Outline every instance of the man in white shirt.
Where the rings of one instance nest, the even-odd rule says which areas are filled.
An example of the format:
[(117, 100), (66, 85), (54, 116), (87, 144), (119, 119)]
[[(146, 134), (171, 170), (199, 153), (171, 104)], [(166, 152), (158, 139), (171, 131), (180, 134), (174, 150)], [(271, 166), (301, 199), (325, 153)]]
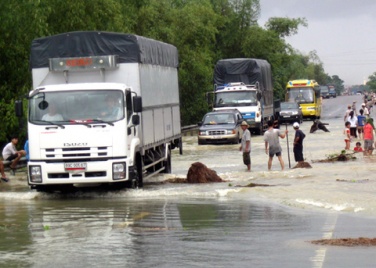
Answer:
[(21, 158), (22, 157), (26, 155), (26, 152), (23, 150), (17, 151), (16, 146), (18, 142), (18, 138), (17, 136), (13, 136), (10, 143), (7, 144), (2, 151), (3, 159), (8, 161), (12, 161), (10, 167), (13, 171), (16, 167), (18, 162)]
[(50, 101), (48, 108), (48, 113), (44, 115), (43, 114), (42, 120), (45, 121), (62, 121), (64, 120), (62, 116), (62, 115), (57, 113), (57, 108), (55, 103), (51, 102)]

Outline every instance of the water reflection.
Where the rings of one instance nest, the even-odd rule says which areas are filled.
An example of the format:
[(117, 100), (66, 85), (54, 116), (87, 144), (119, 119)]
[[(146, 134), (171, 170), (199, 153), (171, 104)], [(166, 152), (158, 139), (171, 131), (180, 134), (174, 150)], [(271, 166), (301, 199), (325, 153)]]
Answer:
[[(305, 228), (304, 217), (297, 217), (277, 208), (241, 202), (220, 202), (205, 200), (126, 200), (101, 199), (81, 200), (66, 200), (57, 198), (24, 204), (15, 202), (13, 206), (1, 211), (1, 215), (6, 221), (7, 225), (0, 230), (2, 239), (0, 245), (2, 253), (0, 259), (0, 265), (10, 264), (19, 267), (69, 267), (78, 263), (83, 267), (106, 267), (111, 266), (132, 267), (141, 263), (155, 266), (158, 258), (159, 267), (172, 267), (177, 259), (192, 265), (201, 262), (197, 259), (186, 259), (182, 253), (188, 247), (190, 257), (197, 256), (211, 255), (214, 249), (220, 252), (234, 246), (232, 252), (236, 254), (242, 241), (257, 239), (269, 240), (273, 237), (262, 237), (268, 232), (278, 230), (282, 234), (294, 230)], [(217, 261), (223, 262), (229, 255), (215, 254)], [(158, 257), (171, 255), (166, 259)], [(205, 244), (196, 245), (200, 241)]]

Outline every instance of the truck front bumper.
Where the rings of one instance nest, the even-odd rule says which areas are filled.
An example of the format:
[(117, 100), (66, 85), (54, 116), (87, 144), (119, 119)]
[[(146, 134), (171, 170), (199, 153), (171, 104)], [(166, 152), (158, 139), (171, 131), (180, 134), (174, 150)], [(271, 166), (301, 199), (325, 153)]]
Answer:
[(114, 160), (113, 159), (105, 161), (93, 161), (81, 162), (77, 161), (77, 167), (72, 166), (68, 167), (62, 162), (57, 163), (39, 162), (28, 162), (28, 185), (42, 185), (65, 184), (82, 184), (105, 183), (111, 183), (123, 181), (127, 181), (129, 178), (129, 173), (127, 170), (128, 164), (126, 159), (118, 159)]

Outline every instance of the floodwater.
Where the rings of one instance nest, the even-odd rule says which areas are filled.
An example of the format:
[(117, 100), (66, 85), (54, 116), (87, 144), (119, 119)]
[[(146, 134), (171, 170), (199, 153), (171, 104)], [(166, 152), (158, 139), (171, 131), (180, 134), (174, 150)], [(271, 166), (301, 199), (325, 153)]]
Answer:
[[(329, 163), (317, 162), (335, 154), (339, 154), (344, 147), (342, 132), (344, 128), (343, 115), (348, 104), (355, 100), (359, 106), (362, 101), (360, 96), (342, 96), (335, 99), (324, 100), (322, 122), (327, 123), (328, 133), (319, 130), (312, 134), (308, 133), (313, 122), (305, 121), (300, 128), (307, 134), (304, 143), (304, 157), (312, 165), (312, 169), (294, 169), (292, 146), (294, 130), (288, 125), (288, 139), (281, 140), (285, 170), (281, 171), (277, 158), (273, 161), (272, 171), (267, 171), (267, 156), (264, 151), (264, 143), (261, 136), (252, 136), (252, 171), (247, 173), (237, 145), (197, 145), (197, 137), (184, 136), (184, 155), (174, 151), (172, 158), (172, 174), (156, 176), (141, 189), (106, 192), (94, 191), (63, 195), (40, 193), (28, 189), (24, 173), (20, 172), (8, 184), (0, 183), (0, 267), (238, 267), (375, 267), (374, 248), (362, 247), (351, 248), (313, 245), (309, 241), (325, 238), (376, 237), (376, 187), (375, 170), (376, 156), (366, 157), (358, 153), (353, 161)], [(159, 184), (159, 182), (171, 178), (185, 178), (190, 165), (198, 161), (216, 171), (226, 183), (200, 184)], [(268, 186), (242, 187), (250, 183), (263, 184)]]

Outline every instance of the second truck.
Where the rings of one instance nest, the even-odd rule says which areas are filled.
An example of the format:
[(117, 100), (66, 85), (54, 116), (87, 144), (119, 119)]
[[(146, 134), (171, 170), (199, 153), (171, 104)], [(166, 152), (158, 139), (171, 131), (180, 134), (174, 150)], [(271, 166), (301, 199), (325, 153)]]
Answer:
[(278, 117), (279, 101), (274, 101), (273, 94), (271, 67), (267, 60), (247, 58), (235, 58), (233, 59), (223, 59), (218, 61), (214, 70), (214, 88), (213, 97), (209, 97), (209, 102), (212, 102), (213, 110), (234, 109), (238, 109), (249, 125), (249, 129), (257, 134), (262, 134), (267, 128), (267, 120), (276, 120)]

